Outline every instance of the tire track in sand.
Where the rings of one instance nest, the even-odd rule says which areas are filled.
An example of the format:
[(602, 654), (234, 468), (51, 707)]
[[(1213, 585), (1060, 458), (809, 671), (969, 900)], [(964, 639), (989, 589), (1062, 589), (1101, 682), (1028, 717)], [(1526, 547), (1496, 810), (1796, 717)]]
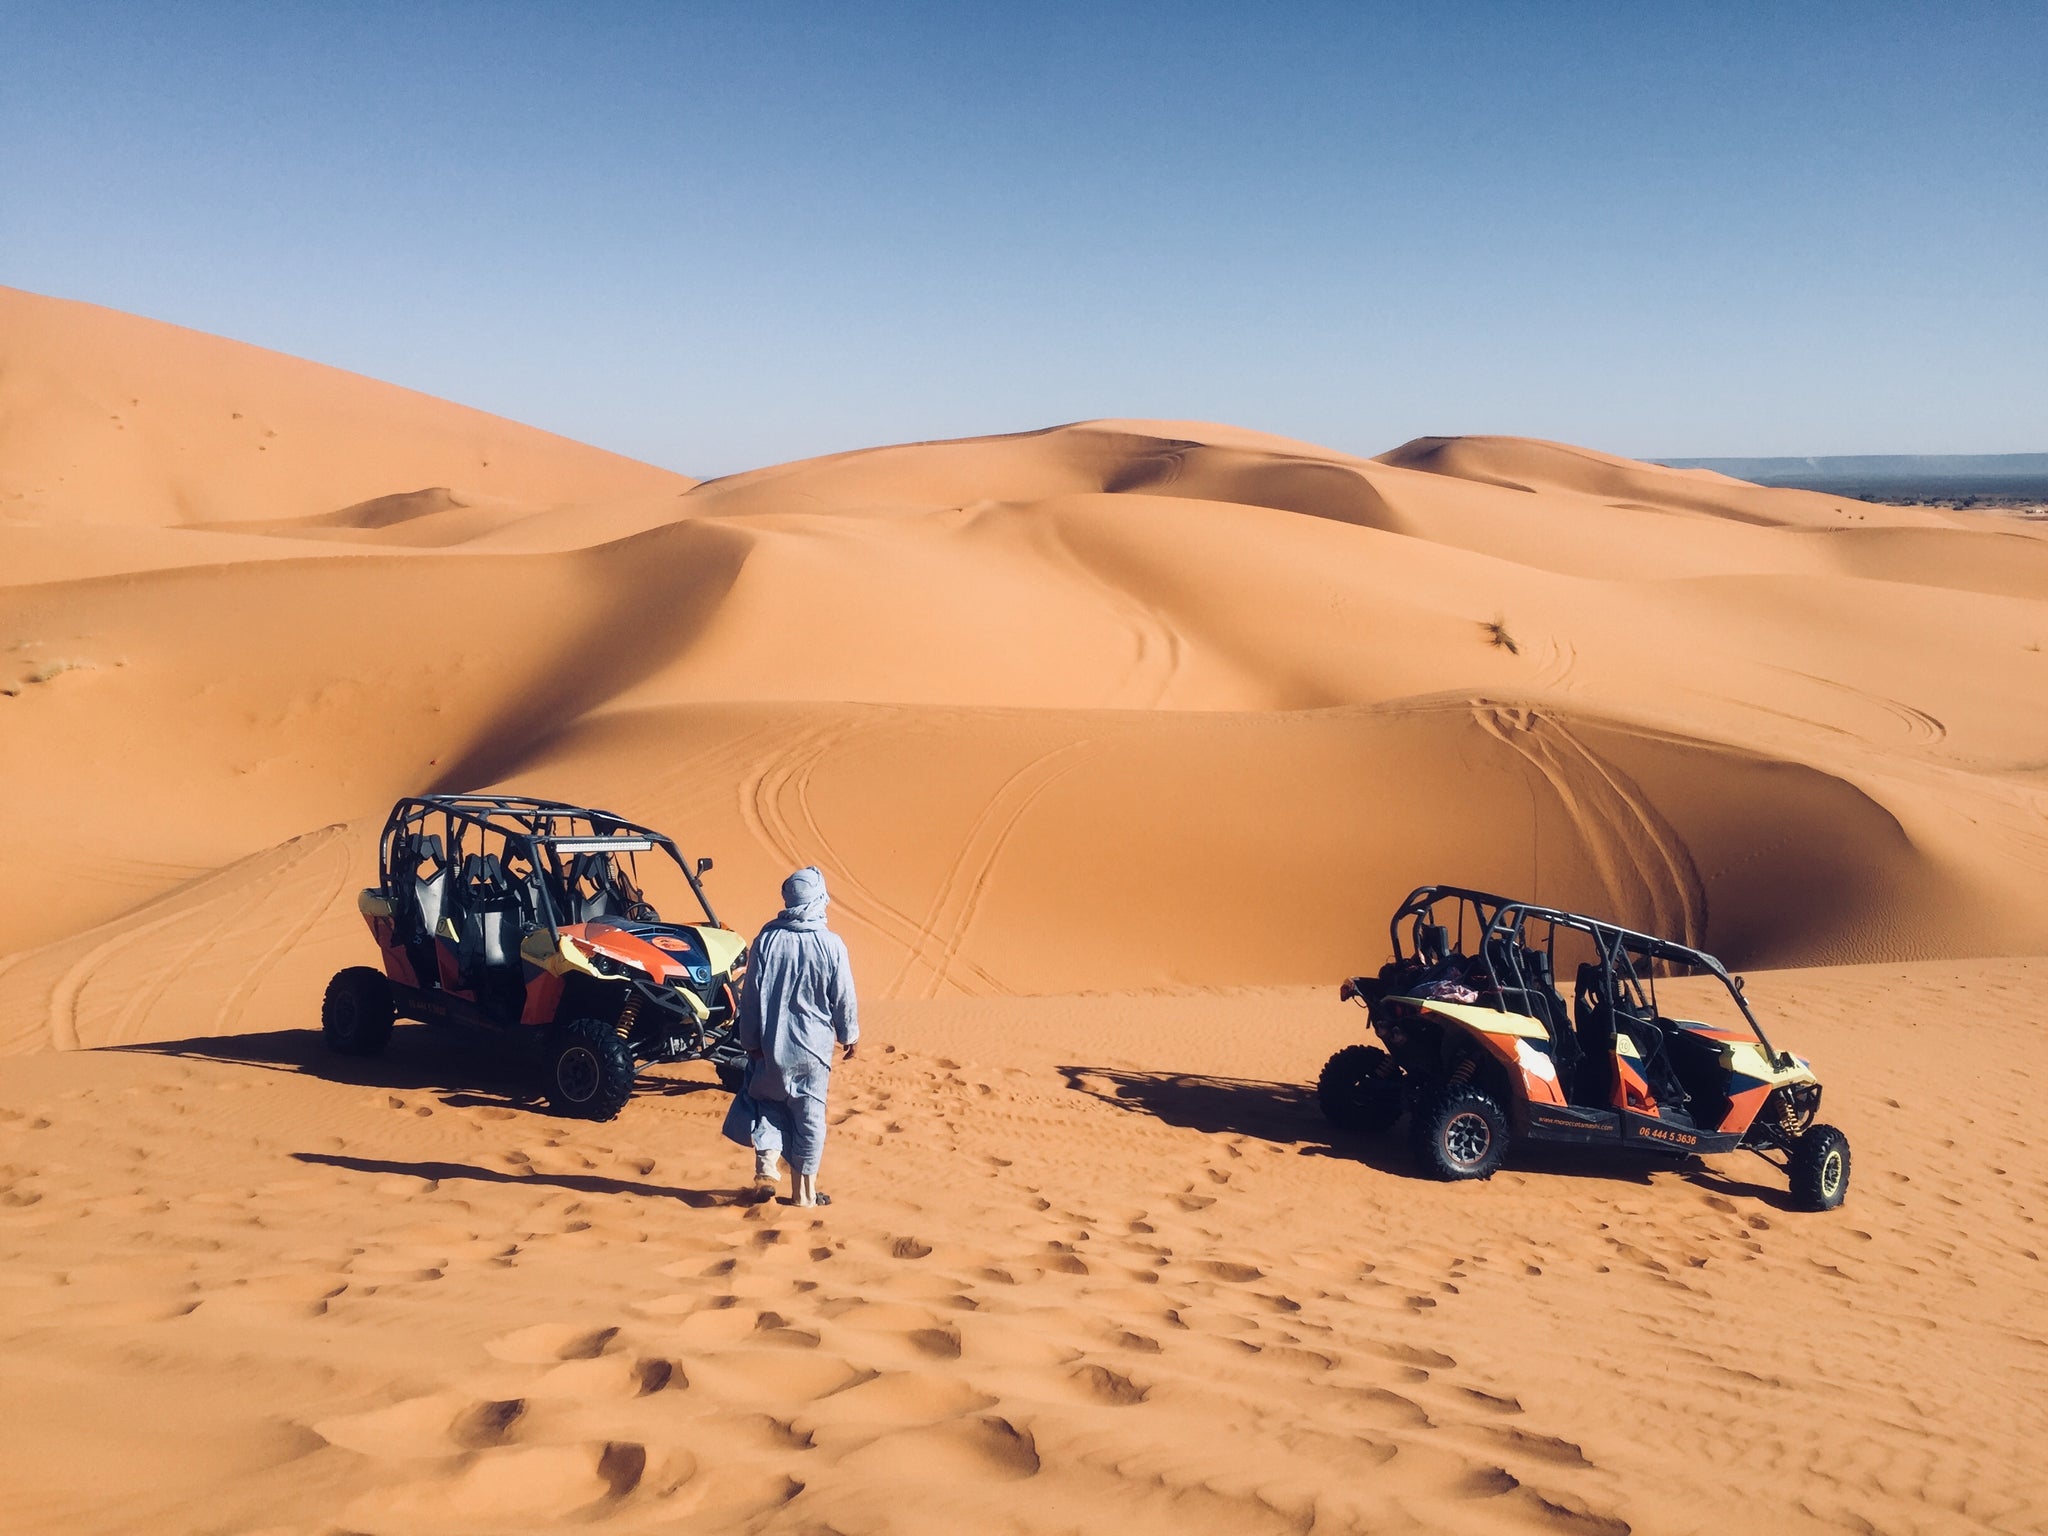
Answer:
[[(859, 723), (848, 722), (810, 728), (761, 763), (741, 781), (738, 807), (751, 836), (791, 866), (813, 862), (828, 870), (830, 889), (848, 916), (862, 922), (912, 954), (922, 949), (933, 937), (918, 920), (863, 881), (837, 852), (817, 816), (810, 797), (811, 780), (820, 764), (860, 733)], [(1004, 990), (994, 978), (970, 966), (991, 991)]]
[[(938, 940), (939, 950), (935, 959), (922, 941), (906, 957), (891, 985), (891, 995), (902, 996), (913, 970), (921, 964), (932, 970), (922, 996), (936, 998), (949, 979), (986, 894), (990, 877), (1023, 817), (1047, 791), (1093, 756), (1094, 743), (1086, 740), (1058, 747), (1031, 760), (1005, 780), (979, 813), (937, 890), (920, 928), (927, 940)], [(985, 969), (969, 964), (974, 974), (993, 986), (997, 985)]]
[(1618, 919), (1628, 921), (1631, 914), (1644, 914), (1655, 931), (1695, 944), (1705, 935), (1707, 912), (1704, 884), (1688, 847), (1640, 789), (1614, 765), (1605, 761), (1554, 718), (1535, 710), (1511, 708), (1480, 701), (1471, 706), (1475, 723), (1526, 760), (1543, 775), (1576, 831)]
[[(341, 896), (349, 884), (352, 852), (342, 823), (321, 829), (318, 852), (302, 862), (310, 865), (317, 856), (330, 867), (325, 878), (317, 882), (315, 898), (302, 905), (300, 917), (247, 971), (231, 992), (219, 1015), (223, 1033), (236, 1033), (246, 1007), (265, 978), (310, 931)], [(280, 880), (278, 889), (281, 893), (285, 882)]]
[(1895, 698), (1872, 692), (1815, 673), (1764, 661), (1763, 666), (1784, 676), (1791, 677), (1837, 694), (1846, 695), (1859, 703), (1876, 706), (1881, 712), (1901, 726), (1908, 741), (1916, 745), (1934, 745), (1946, 739), (1948, 730), (1944, 722), (1932, 714)]
[[(117, 918), (104, 938), (90, 946), (64, 970), (52, 987), (46, 1005), (50, 1042), (58, 1051), (84, 1048), (79, 1026), (81, 997), (112, 955), (147, 956), (150, 942), (212, 909), (216, 914), (195, 941), (176, 946), (129, 998), (115, 1018), (111, 1039), (121, 1041), (131, 1037), (131, 1029), (201, 957), (214, 951), (226, 931), (264, 909), (294, 869), (315, 852), (340, 840), (338, 827), (329, 827), (234, 863), (158, 899), (168, 910), (139, 922)], [(259, 963), (254, 977), (240, 985), (251, 989), (290, 947), (288, 943), (273, 946)], [(276, 866), (258, 877), (261, 889), (253, 898), (247, 884), (250, 863), (283, 854)], [(333, 899), (334, 891), (329, 889), (310, 918), (289, 942), (295, 942)]]

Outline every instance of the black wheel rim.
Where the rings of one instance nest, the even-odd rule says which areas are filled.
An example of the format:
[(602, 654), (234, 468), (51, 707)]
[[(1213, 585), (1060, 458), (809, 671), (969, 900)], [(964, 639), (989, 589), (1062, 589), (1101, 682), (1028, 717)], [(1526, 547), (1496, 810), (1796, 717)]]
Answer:
[(594, 1052), (582, 1045), (574, 1045), (563, 1051), (557, 1062), (557, 1084), (564, 1097), (573, 1102), (585, 1102), (595, 1095), (600, 1081), (600, 1065)]
[(1477, 1166), (1485, 1157), (1492, 1143), (1493, 1133), (1485, 1117), (1473, 1110), (1466, 1110), (1453, 1115), (1446, 1124), (1442, 1133), (1442, 1144), (1447, 1160), (1462, 1171)]

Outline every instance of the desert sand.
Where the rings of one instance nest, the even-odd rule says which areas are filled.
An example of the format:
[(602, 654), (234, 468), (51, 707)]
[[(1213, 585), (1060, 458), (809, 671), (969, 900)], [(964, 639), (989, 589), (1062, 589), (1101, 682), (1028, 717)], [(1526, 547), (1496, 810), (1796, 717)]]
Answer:
[[(1370, 460), (1211, 423), (1112, 421), (852, 453), (698, 482), (384, 384), (126, 315), (3, 289), (0, 297), (0, 1425), (0, 1525), (19, 1532), (994, 1531), (2036, 1531), (2048, 1528), (2048, 1271), (2035, 1215), (2048, 1175), (2032, 1092), (2048, 1060), (2048, 527), (1988, 514), (1868, 505), (1516, 438), (1423, 438)], [(408, 1025), (378, 1061), (337, 1064), (313, 1030), (326, 976), (375, 957), (354, 907), (394, 795), (484, 786), (611, 805), (714, 857), (721, 912), (758, 926), (790, 867), (822, 866), (864, 991), (867, 1046), (837, 1080), (826, 1211), (748, 1205), (708, 1070), (665, 1067), (612, 1124), (549, 1118), (523, 1079)], [(1306, 1087), (1364, 1022), (1335, 985), (1385, 957), (1387, 911), (1429, 879), (1498, 888), (1690, 938), (1740, 968), (1775, 1037), (1814, 1059), (1856, 1156), (1848, 1206), (1807, 1216), (1755, 1157), (1650, 1166), (1528, 1152), (1484, 1185), (1425, 1182), (1397, 1146), (1333, 1141)]]

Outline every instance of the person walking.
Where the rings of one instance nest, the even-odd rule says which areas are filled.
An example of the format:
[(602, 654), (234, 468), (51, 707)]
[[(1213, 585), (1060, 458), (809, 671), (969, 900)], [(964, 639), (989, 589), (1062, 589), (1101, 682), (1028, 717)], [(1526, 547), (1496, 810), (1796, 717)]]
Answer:
[(723, 1128), (729, 1138), (756, 1150), (756, 1181), (772, 1189), (779, 1181), (777, 1161), (786, 1158), (792, 1174), (792, 1205), (829, 1205), (831, 1197), (818, 1193), (817, 1180), (826, 1134), (826, 1111), (835, 1043), (843, 1047), (846, 1061), (854, 1058), (859, 1037), (857, 1001), (848, 952), (842, 939), (826, 927), (827, 892), (822, 872), (809, 866), (794, 872), (782, 884), (783, 911), (757, 935), (750, 953), (739, 1005), (736, 1039), (749, 1056), (749, 1071)]

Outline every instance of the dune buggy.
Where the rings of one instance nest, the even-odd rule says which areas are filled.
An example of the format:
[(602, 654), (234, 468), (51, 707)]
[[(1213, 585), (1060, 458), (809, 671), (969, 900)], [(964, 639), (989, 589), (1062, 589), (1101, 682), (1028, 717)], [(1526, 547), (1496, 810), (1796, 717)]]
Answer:
[[(403, 799), (394, 806), (381, 834), (379, 883), (359, 895), (358, 905), (382, 953), (382, 968), (350, 967), (333, 976), (322, 1003), (322, 1029), (327, 1044), (342, 1055), (371, 1056), (385, 1049), (396, 1018), (472, 1027), (499, 1042), (539, 1054), (547, 1097), (558, 1112), (605, 1121), (622, 1109), (643, 1066), (666, 1061), (709, 1059), (728, 1088), (741, 1081), (745, 1056), (731, 1039), (746, 948), (742, 937), (719, 922), (702, 888), (712, 860), (685, 861), (671, 838), (606, 811), (512, 796), (446, 795)], [(663, 897), (702, 913), (680, 922), (663, 918), (642, 882), (667, 884)], [(643, 872), (637, 855), (656, 855)]]
[[(1391, 920), (1393, 956), (1375, 976), (1346, 980), (1340, 994), (1365, 1006), (1382, 1046), (1352, 1045), (1337, 1052), (1322, 1070), (1317, 1095), (1326, 1118), (1342, 1129), (1367, 1134), (1388, 1132), (1406, 1113), (1415, 1152), (1430, 1172), (1449, 1180), (1487, 1178), (1500, 1166), (1512, 1139), (1684, 1156), (1749, 1149), (1783, 1165), (1796, 1201), (1809, 1210), (1832, 1210), (1846, 1198), (1850, 1171), (1849, 1142), (1837, 1128), (1816, 1122), (1822, 1088), (1808, 1061), (1773, 1047), (1748, 1004), (1742, 981), (1705, 952), (1585, 916), (1452, 886), (1426, 886), (1409, 895)], [(1572, 966), (1573, 998), (1568, 1007), (1555, 983)]]

